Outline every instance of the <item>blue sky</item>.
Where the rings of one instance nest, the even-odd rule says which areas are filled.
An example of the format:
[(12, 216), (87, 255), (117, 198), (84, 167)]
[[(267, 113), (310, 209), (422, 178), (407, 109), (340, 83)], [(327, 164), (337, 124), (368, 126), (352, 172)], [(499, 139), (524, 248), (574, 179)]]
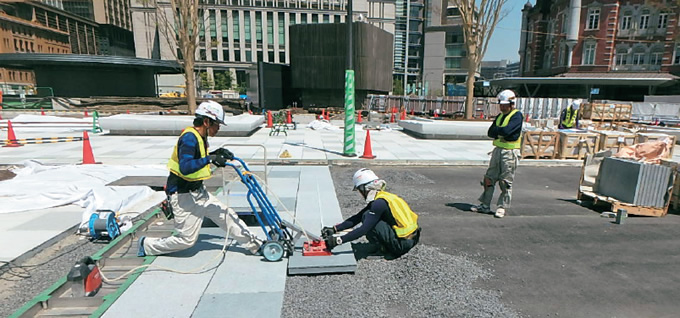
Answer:
[[(490, 41), (485, 55), (483, 60), (488, 61), (506, 59), (511, 62), (515, 62), (519, 61), (519, 57), (518, 52), (519, 48), (521, 24), (521, 11), (527, 0), (508, 0), (505, 6), (508, 11), (508, 15), (503, 20), (498, 23)], [(531, 1), (532, 5), (536, 1)]]

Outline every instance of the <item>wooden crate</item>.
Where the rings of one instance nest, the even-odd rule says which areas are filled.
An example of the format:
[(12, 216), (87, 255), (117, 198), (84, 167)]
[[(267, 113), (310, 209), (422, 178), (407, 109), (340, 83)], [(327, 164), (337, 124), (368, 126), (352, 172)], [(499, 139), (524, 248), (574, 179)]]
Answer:
[(584, 119), (590, 119), (594, 121), (630, 121), (632, 113), (632, 104), (614, 104), (588, 103), (583, 106), (583, 110), (582, 114)]
[(577, 132), (561, 131), (559, 141), (559, 153), (558, 155), (560, 159), (583, 159), (588, 154), (592, 154), (598, 151), (600, 133), (584, 132)]
[(632, 133), (623, 132), (619, 131), (600, 131), (600, 138), (599, 151), (610, 150), (614, 153), (618, 153), (622, 147), (630, 146), (636, 143), (636, 135)]
[(643, 143), (645, 142), (661, 140), (665, 138), (670, 138), (671, 142), (672, 141), (668, 158), (672, 158), (673, 153), (675, 144), (676, 142), (676, 136), (672, 135), (665, 134), (659, 133), (637, 133), (636, 136), (636, 143)]
[(527, 131), (522, 133), (523, 134), (521, 150), (521, 154), (523, 158), (532, 157), (536, 159), (545, 158), (553, 159), (557, 157), (559, 140), (559, 132), (543, 131)]

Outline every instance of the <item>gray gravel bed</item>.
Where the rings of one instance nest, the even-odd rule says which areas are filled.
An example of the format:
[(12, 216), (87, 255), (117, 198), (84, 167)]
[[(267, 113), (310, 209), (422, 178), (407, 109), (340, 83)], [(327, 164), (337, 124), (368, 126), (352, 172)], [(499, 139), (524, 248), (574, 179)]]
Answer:
[[(359, 259), (356, 274), (301, 276), (292, 276), (287, 278), (282, 317), (321, 317), (325, 316), (340, 317), (520, 317), (519, 313), (505, 305), (501, 300), (501, 293), (497, 290), (485, 290), (478, 287), (479, 283), (492, 277), (493, 273), (485, 266), (464, 255), (453, 255), (431, 246), (427, 246), (421, 243), (404, 256), (395, 260), (368, 258)], [(387, 168), (376, 167), (374, 171), (388, 183), (388, 190), (400, 195), (408, 202), (430, 199), (433, 194), (412, 190), (418, 186), (434, 183), (428, 178), (413, 171), (391, 171)], [(343, 217), (349, 217), (365, 206), (358, 193), (352, 191), (351, 177), (358, 166), (345, 167), (332, 167), (331, 171)], [(366, 242), (363, 238), (356, 242), (355, 248)]]
[[(85, 256), (92, 255), (105, 246), (103, 243), (94, 243), (75, 235), (70, 235), (34, 256), (18, 264), (12, 263), (8, 266), (4, 263), (0, 263), (0, 317), (7, 317), (68, 273), (75, 262)], [(36, 267), (16, 267), (21, 266), (33, 265), (46, 263)]]

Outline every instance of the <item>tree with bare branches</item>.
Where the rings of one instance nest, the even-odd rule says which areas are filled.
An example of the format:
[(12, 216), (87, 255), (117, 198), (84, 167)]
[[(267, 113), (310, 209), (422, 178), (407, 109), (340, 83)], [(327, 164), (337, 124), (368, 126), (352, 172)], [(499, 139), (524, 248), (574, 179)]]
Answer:
[(169, 0), (165, 1), (147, 0), (140, 0), (147, 6), (156, 8), (157, 25), (160, 37), (166, 40), (171, 50), (172, 54), (177, 61), (184, 69), (185, 87), (185, 91), (189, 113), (194, 114), (196, 107), (196, 76), (195, 72), (196, 52), (198, 44), (199, 22), (204, 18), (199, 16), (199, 0)]
[(467, 94), (465, 106), (465, 118), (470, 120), (473, 116), (474, 106), (474, 88), (475, 76), (481, 64), (481, 62), (486, 52), (489, 41), (498, 22), (508, 14), (502, 9), (508, 0), (449, 0), (449, 4), (457, 7), (460, 13), (465, 45), (467, 53), (468, 69), (468, 74), (466, 83), (467, 89)]

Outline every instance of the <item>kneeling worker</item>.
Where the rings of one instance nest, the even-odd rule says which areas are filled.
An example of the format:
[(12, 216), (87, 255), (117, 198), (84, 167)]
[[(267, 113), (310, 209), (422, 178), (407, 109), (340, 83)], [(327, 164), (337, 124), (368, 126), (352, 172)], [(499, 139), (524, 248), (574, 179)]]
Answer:
[[(329, 250), (338, 245), (355, 240), (365, 235), (369, 242), (380, 245), (382, 251), (389, 253), (394, 257), (399, 257), (406, 253), (418, 243), (421, 230), (417, 223), (417, 216), (403, 199), (384, 190), (386, 182), (378, 178), (374, 171), (364, 168), (357, 171), (353, 176), (354, 190), (358, 190), (367, 204), (360, 212), (341, 223), (331, 227), (323, 227), (322, 234)], [(337, 232), (352, 228), (360, 223), (362, 225), (342, 236), (332, 236)]]
[(194, 245), (198, 238), (204, 217), (208, 217), (242, 246), (253, 254), (258, 254), (262, 241), (251, 233), (243, 221), (239, 219), (234, 210), (228, 207), (208, 191), (202, 181), (211, 178), (210, 162), (219, 167), (224, 167), (227, 160), (233, 159), (233, 155), (229, 150), (221, 148), (211, 153), (207, 152), (208, 148), (207, 137), (216, 135), (224, 121), (224, 112), (221, 105), (212, 101), (200, 103), (196, 110), (193, 126), (187, 127), (181, 134), (168, 163), (168, 167), (170, 171), (166, 185), (166, 190), (174, 217), (175, 235), (163, 238), (143, 237), (139, 238), (139, 247), (138, 256), (166, 254), (186, 249)]

